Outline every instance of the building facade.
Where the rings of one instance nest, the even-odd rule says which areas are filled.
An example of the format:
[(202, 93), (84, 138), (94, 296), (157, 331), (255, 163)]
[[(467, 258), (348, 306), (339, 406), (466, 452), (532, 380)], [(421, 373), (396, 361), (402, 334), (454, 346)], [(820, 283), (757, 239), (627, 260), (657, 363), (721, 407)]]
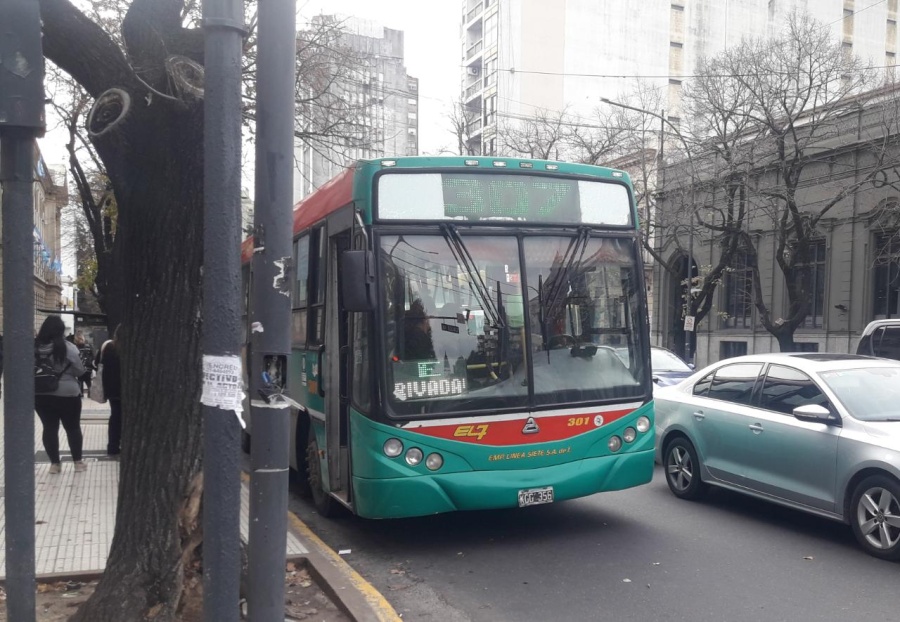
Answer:
[(690, 75), (699, 56), (712, 56), (748, 37), (767, 37), (779, 33), (791, 11), (805, 11), (828, 26), (846, 49), (878, 66), (894, 66), (898, 47), (897, 0), (874, 2), (867, 0), (622, 0), (617, 2), (589, 0), (462, 0), (462, 72), (461, 97), (468, 121), (467, 144), (472, 154), (496, 155), (498, 123), (533, 116), (537, 110), (562, 111), (587, 117), (600, 103), (600, 97), (616, 100), (632, 93), (638, 80), (658, 90), (664, 110), (673, 122), (678, 120), (683, 79)]
[[(68, 197), (65, 168), (50, 169), (46, 165), (35, 141), (35, 164), (33, 174), (33, 220), (34, 224), (33, 239), (33, 290), (21, 294), (33, 296), (35, 309), (62, 309), (62, 260), (61, 211), (68, 201)], [(35, 331), (39, 328), (47, 313), (35, 312)], [(0, 326), (2, 323), (2, 288), (0, 288)], [(3, 272), (2, 254), (0, 254), (0, 276)]]
[(332, 16), (319, 16), (312, 21), (327, 20), (339, 23), (343, 32), (339, 42), (353, 55), (355, 67), (351, 72), (334, 67), (329, 89), (347, 103), (343, 110), (353, 116), (352, 121), (344, 124), (349, 130), (346, 136), (331, 138), (321, 141), (298, 141), (295, 150), (294, 201), (298, 201), (332, 178), (355, 160), (418, 154), (419, 106), (418, 79), (408, 75), (404, 63), (404, 35), (402, 31), (386, 28), (369, 21), (352, 18), (341, 20)]
[[(900, 316), (900, 185), (896, 170), (900, 160), (900, 133), (898, 126), (897, 91), (837, 120), (841, 129), (812, 147), (795, 196), (800, 214), (814, 215), (847, 187), (859, 188), (835, 204), (814, 227), (807, 261), (803, 263), (805, 286), (810, 293), (809, 314), (794, 333), (794, 343), (798, 351), (854, 353), (862, 331), (871, 320)], [(770, 197), (780, 187), (779, 168), (763, 158), (747, 175), (743, 191), (748, 216), (743, 227), (754, 243), (750, 253), (740, 248), (714, 290), (712, 310), (696, 325), (694, 359), (698, 367), (732, 356), (780, 351), (779, 342), (761, 323), (752, 266), (755, 259), (759, 275), (759, 292), (775, 323), (790, 314), (786, 278), (776, 259), (779, 247), (778, 212), (772, 211)], [(689, 196), (694, 214), (717, 214), (727, 209), (723, 187), (700, 183), (688, 192), (673, 193), (664, 182), (657, 205), (660, 215), (677, 213), (691, 240), (680, 234), (678, 244), (659, 249), (665, 260), (676, 266), (687, 248), (692, 249), (695, 268), (700, 277), (719, 261), (723, 251), (722, 236), (710, 229), (686, 227), (686, 211), (678, 208), (679, 197)], [(654, 343), (680, 350), (685, 318), (684, 296), (686, 273), (673, 276), (656, 263), (653, 270), (659, 287), (655, 298), (651, 329)], [(794, 252), (789, 231), (783, 253)]]

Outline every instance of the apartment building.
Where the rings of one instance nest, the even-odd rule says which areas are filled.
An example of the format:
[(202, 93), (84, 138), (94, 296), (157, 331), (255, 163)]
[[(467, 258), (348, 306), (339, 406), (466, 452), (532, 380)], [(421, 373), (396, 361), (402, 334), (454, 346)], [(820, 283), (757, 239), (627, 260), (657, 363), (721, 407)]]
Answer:
[(653, 0), (462, 0), (461, 33), (462, 65), (461, 95), (468, 121), (467, 144), (472, 154), (497, 155), (497, 124), (535, 115), (536, 110), (563, 111), (586, 117), (600, 104), (600, 97), (616, 100), (631, 93), (640, 79), (660, 91), (660, 106), (672, 122), (678, 122), (682, 82), (690, 75), (699, 56), (712, 56), (746, 37), (766, 37), (779, 33), (792, 11), (805, 11), (828, 26), (847, 49), (876, 66), (894, 66), (898, 44), (896, 0)]
[(313, 25), (325, 20), (338, 25), (342, 32), (339, 43), (352, 58), (353, 69), (340, 65), (346, 62), (346, 57), (335, 56), (333, 68), (317, 70), (328, 75), (330, 94), (342, 101), (327, 105), (324, 98), (310, 104), (310, 114), (320, 126), (339, 126), (333, 135), (296, 141), (295, 154), (294, 201), (298, 201), (332, 178), (352, 162), (362, 159), (418, 154), (419, 108), (418, 79), (407, 74), (404, 62), (404, 33), (366, 20), (331, 16), (319, 16), (313, 19)]

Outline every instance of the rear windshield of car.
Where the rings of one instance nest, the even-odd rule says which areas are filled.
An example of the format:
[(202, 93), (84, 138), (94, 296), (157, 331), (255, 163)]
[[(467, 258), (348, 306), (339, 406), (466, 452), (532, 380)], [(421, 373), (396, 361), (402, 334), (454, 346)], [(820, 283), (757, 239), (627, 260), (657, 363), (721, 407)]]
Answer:
[(691, 371), (687, 364), (674, 354), (666, 350), (651, 348), (651, 366), (653, 371), (666, 371), (687, 372)]

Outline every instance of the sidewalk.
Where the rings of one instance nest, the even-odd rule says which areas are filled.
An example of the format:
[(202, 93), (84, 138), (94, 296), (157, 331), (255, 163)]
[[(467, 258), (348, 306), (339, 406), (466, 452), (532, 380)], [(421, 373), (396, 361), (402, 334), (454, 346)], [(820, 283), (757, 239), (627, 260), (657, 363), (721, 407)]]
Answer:
[[(75, 474), (65, 433), (60, 428), (61, 475), (49, 475), (50, 464), (41, 442), (41, 423), (35, 414), (35, 508), (36, 574), (39, 580), (60, 580), (65, 577), (100, 575), (103, 571), (114, 530), (118, 485), (119, 462), (106, 457), (107, 426), (109, 407), (86, 398), (83, 405), (82, 426), (84, 434), (83, 459), (89, 465), (86, 472)], [(384, 598), (343, 560), (321, 541), (294, 514), (290, 514), (286, 554), (289, 558), (306, 562), (317, 583), (354, 620), (399, 620), (396, 614)], [(249, 497), (248, 480), (246, 475), (242, 480), (240, 527), (242, 540), (247, 541), (249, 528)], [(5, 498), (0, 502), (0, 582), (5, 576)], [(5, 460), (0, 459), (0, 497), (5, 497), (4, 479)], [(3, 408), (0, 402), (0, 458), (3, 458)]]

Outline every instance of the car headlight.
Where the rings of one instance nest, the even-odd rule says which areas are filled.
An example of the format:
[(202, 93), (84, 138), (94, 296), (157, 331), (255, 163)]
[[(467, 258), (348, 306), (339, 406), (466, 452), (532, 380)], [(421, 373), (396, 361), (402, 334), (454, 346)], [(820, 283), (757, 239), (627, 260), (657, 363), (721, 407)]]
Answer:
[(608, 440), (608, 445), (609, 449), (613, 452), (617, 452), (622, 446), (622, 439), (617, 436), (613, 436)]
[(393, 458), (399, 456), (403, 451), (403, 444), (399, 439), (391, 438), (384, 442), (383, 451), (386, 456)]
[(410, 448), (406, 453), (405, 459), (407, 463), (411, 466), (415, 466), (419, 464), (422, 460), (424, 456), (422, 450), (418, 448)]
[(443, 459), (441, 455), (437, 453), (432, 453), (427, 456), (425, 461), (426, 467), (430, 470), (435, 471), (441, 468), (443, 464)]
[(630, 443), (634, 441), (637, 435), (636, 430), (632, 427), (627, 427), (623, 432), (623, 438), (626, 443)]
[(636, 424), (637, 430), (642, 433), (649, 431), (650, 427), (650, 419), (645, 416), (641, 416), (637, 419)]

